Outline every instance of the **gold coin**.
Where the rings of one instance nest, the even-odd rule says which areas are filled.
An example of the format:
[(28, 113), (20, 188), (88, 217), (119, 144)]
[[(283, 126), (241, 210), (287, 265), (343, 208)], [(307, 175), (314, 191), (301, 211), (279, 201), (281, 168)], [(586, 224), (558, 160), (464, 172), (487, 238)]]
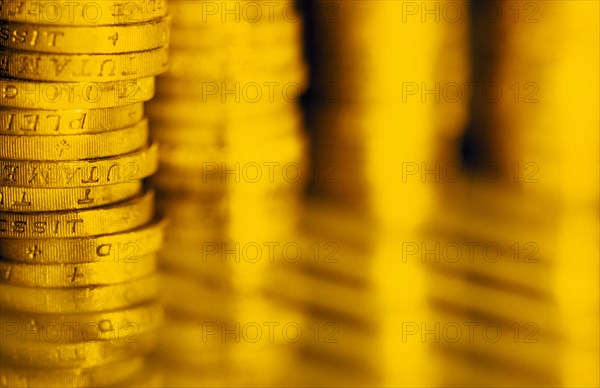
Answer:
[(94, 26), (64, 26), (42, 25), (12, 22), (0, 22), (0, 47), (48, 53), (71, 54), (111, 54), (144, 51), (158, 48), (167, 45), (169, 41), (169, 18), (163, 18), (159, 20), (136, 24), (128, 25)]
[[(178, 193), (184, 191), (196, 193), (203, 192), (226, 192), (229, 196), (222, 206), (233, 207), (235, 198), (239, 201), (244, 197), (264, 200), (270, 200), (269, 204), (276, 204), (279, 195), (291, 195), (303, 189), (307, 176), (296, 174), (299, 169), (303, 168), (304, 164), (290, 163), (291, 168), (289, 170), (295, 173), (288, 175), (274, 175), (285, 170), (281, 169), (273, 170), (273, 180), (269, 182), (269, 175), (262, 175), (257, 181), (258, 175), (246, 175), (238, 174), (237, 179), (234, 170), (243, 171), (235, 165), (229, 167), (231, 172), (227, 173), (224, 169), (211, 170), (209, 174), (205, 171), (184, 169), (179, 166), (167, 166), (159, 171), (152, 179), (152, 183), (161, 190), (169, 191)], [(291, 196), (288, 203), (290, 204), (297, 200), (296, 196)], [(248, 171), (257, 165), (248, 165)], [(288, 167), (285, 162), (278, 165)], [(224, 211), (221, 207), (219, 211)], [(251, 181), (246, 178), (251, 178)]]
[[(203, 25), (189, 26), (174, 25), (170, 32), (170, 44), (178, 52), (192, 52), (207, 51), (207, 53), (220, 47), (227, 46), (229, 54), (252, 47), (263, 49), (270, 49), (276, 46), (286, 51), (291, 47), (296, 50), (300, 50), (302, 42), (302, 27), (297, 23), (281, 20), (271, 23), (204, 23)], [(299, 17), (296, 21), (302, 21)]]
[(230, 120), (243, 123), (247, 125), (261, 120), (269, 122), (266, 117), (280, 117), (284, 115), (299, 115), (298, 106), (295, 102), (279, 101), (275, 102), (261, 101), (254, 104), (241, 100), (239, 104), (223, 103), (214, 100), (210, 102), (201, 100), (170, 98), (161, 95), (147, 104), (146, 110), (151, 121), (161, 125), (167, 131), (180, 125), (188, 127), (193, 126), (205, 126), (218, 129), (229, 125)]
[[(164, 141), (172, 144), (195, 145), (207, 145), (218, 149), (227, 148), (229, 144), (243, 143), (247, 144), (259, 144), (269, 147), (273, 142), (286, 137), (296, 138), (302, 127), (302, 118), (299, 112), (290, 105), (288, 109), (273, 110), (267, 113), (253, 117), (238, 118), (233, 114), (227, 116), (226, 122), (217, 123), (213, 126), (202, 123), (191, 123), (179, 122), (175, 124), (167, 122), (153, 121), (152, 138), (160, 142)], [(278, 115), (278, 124), (276, 129), (272, 127), (272, 115)]]
[(0, 349), (0, 356), (12, 363), (28, 367), (41, 368), (85, 368), (94, 367), (146, 354), (154, 348), (157, 341), (156, 333), (147, 333), (136, 339), (109, 341), (104, 341), (73, 343), (36, 343), (32, 344), (19, 341), (5, 341)]
[(157, 144), (151, 144), (147, 148), (128, 154), (114, 157), (76, 161), (54, 162), (0, 160), (0, 185), (23, 187), (54, 188), (103, 186), (112, 184), (137, 181), (151, 175), (156, 171), (158, 162), (158, 148)]
[(153, 275), (148, 277), (130, 282), (106, 286), (54, 289), (33, 288), (16, 286), (0, 283), (0, 311), (4, 312), (12, 310), (46, 314), (65, 314), (106, 311), (126, 308), (156, 299), (159, 293), (159, 280), (157, 276)]
[(167, 15), (167, 6), (165, 0), (129, 0), (125, 1), (113, 0), (82, 0), (74, 2), (70, 1), (40, 0), (31, 1), (13, 0), (4, 0), (0, 9), (0, 19), (8, 21), (20, 22), (32, 24), (57, 25), (86, 26), (117, 25), (142, 23), (161, 18)]
[(0, 282), (22, 286), (44, 288), (60, 288), (116, 284), (148, 276), (156, 271), (157, 261), (156, 253), (141, 257), (136, 263), (119, 262), (115, 263), (107, 261), (94, 263), (68, 264), (47, 264), (41, 265), (27, 264), (18, 262), (0, 261)]
[(33, 264), (67, 264), (93, 262), (135, 263), (142, 257), (151, 253), (157, 252), (162, 245), (165, 225), (165, 221), (158, 221), (134, 230), (116, 234), (96, 236), (84, 238), (42, 239), (8, 239), (0, 238), (0, 256), (9, 260)]
[(73, 387), (71, 388), (84, 387), (101, 386), (117, 383), (134, 375), (144, 368), (145, 363), (143, 357), (135, 357), (123, 362), (121, 361), (90, 368), (25, 368), (21, 366), (12, 366), (4, 361), (0, 369), (0, 387), (27, 388), (58, 388)]
[(250, 105), (259, 104), (282, 104), (287, 103), (298, 104), (302, 95), (306, 91), (305, 72), (305, 67), (301, 65), (289, 64), (277, 68), (278, 73), (267, 71), (249, 71), (243, 76), (235, 77), (225, 75), (227, 81), (221, 81), (207, 73), (203, 75), (198, 73), (194, 80), (185, 77), (177, 78), (165, 76), (164, 82), (158, 84), (157, 91), (160, 95), (170, 98), (192, 99), (204, 104), (245, 104)]
[(154, 76), (132, 80), (105, 82), (42, 82), (0, 79), (0, 106), (17, 108), (32, 109), (64, 110), (69, 109), (91, 109), (115, 107), (149, 101), (154, 95)]
[(237, 183), (264, 183), (285, 182), (292, 183), (300, 181), (309, 174), (300, 162), (305, 154), (307, 141), (296, 132), (295, 136), (281, 136), (261, 145), (255, 148), (237, 143), (226, 143), (222, 148), (215, 145), (168, 142), (163, 139), (160, 156), (161, 166), (169, 168), (179, 168), (185, 171), (196, 171), (195, 177), (200, 178), (204, 182), (217, 180), (222, 182)]
[(163, 324), (163, 310), (161, 305), (155, 301), (120, 310), (91, 313), (82, 313), (55, 315), (28, 313), (17, 311), (4, 313), (0, 319), (3, 335), (3, 341), (10, 339), (17, 341), (32, 343), (48, 342), (53, 343), (75, 343), (91, 341), (130, 340), (141, 334), (147, 333), (158, 329)]
[[(243, 123), (242, 128), (249, 124), (262, 120), (268, 122), (267, 117), (278, 117), (284, 114), (289, 115), (299, 115), (297, 102), (292, 99), (288, 101), (281, 99), (271, 101), (267, 98), (253, 103), (241, 98), (238, 104), (233, 97), (222, 102), (215, 96), (207, 95), (206, 99), (201, 98), (193, 99), (166, 98), (160, 95), (147, 104), (146, 109), (151, 121), (173, 127), (177, 124), (184, 124), (188, 127), (193, 126), (208, 126), (212, 128), (220, 128), (224, 126), (234, 127), (230, 121)], [(213, 90), (219, 93), (219, 85), (211, 85), (217, 88)], [(263, 131), (269, 127), (265, 123)]]
[(69, 54), (54, 54), (40, 53), (17, 50), (0, 50), (0, 76), (29, 80), (60, 82), (86, 81), (103, 82), (143, 78), (158, 75), (166, 71), (168, 62), (168, 45), (154, 50), (120, 54), (75, 55)]
[(148, 121), (145, 119), (130, 127), (93, 134), (88, 134), (57, 136), (34, 136), (0, 135), (0, 158), (4, 159), (19, 160), (60, 161), (92, 159), (128, 154), (142, 148), (147, 143), (149, 134)]
[[(191, 79), (208, 83), (221, 82), (235, 75), (237, 80), (242, 81), (241, 77), (246, 76), (248, 82), (257, 81), (256, 77), (264, 78), (264, 83), (270, 83), (264, 86), (265, 91), (268, 91), (268, 86), (284, 80), (299, 80), (305, 77), (306, 70), (302, 60), (302, 52), (296, 47), (290, 44), (290, 47), (261, 49), (261, 56), (257, 58), (246, 57), (246, 53), (240, 52), (239, 57), (248, 58), (243, 61), (232, 61), (230, 51), (224, 51), (219, 47), (215, 47), (214, 50), (181, 51), (177, 50), (171, 53), (169, 60), (169, 70), (164, 79), (176, 79), (180, 78)], [(281, 77), (276, 77), (275, 74), (281, 74)], [(283, 75), (283, 69), (287, 70)]]
[(0, 134), (29, 135), (68, 135), (100, 132), (132, 126), (144, 118), (144, 103), (138, 103), (120, 107), (86, 110), (79, 109), (73, 110), (33, 110), (8, 108), (0, 107)]
[(21, 237), (38, 237), (42, 238), (51, 237), (57, 238), (64, 237), (76, 237), (115, 233), (137, 228), (146, 224), (154, 218), (154, 191), (150, 190), (142, 195), (128, 201), (105, 207), (63, 212), (31, 213), (8, 213), (0, 212), (0, 237), (10, 238)]
[(50, 189), (11, 187), (7, 186), (0, 186), (0, 211), (5, 212), (18, 212), (61, 211), (83, 209), (108, 205), (127, 200), (139, 195), (142, 191), (142, 182), (128, 182), (105, 186), (101, 186), (86, 188), (78, 188)]

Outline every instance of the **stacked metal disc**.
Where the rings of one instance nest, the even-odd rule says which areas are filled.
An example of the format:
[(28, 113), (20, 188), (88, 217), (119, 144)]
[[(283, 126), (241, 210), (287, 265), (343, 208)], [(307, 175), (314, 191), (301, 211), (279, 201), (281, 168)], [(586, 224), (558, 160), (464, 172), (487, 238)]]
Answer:
[(473, 121), (468, 135), (469, 156), (460, 181), (446, 183), (440, 193), (428, 236), (412, 247), (411, 258), (429, 266), (428, 295), (437, 320), (428, 322), (429, 330), (439, 324), (442, 339), (435, 345), (436, 353), (442, 354), (442, 384), (466, 386), (594, 386), (598, 385), (598, 88), (598, 62), (598, 3), (582, 1), (566, 2), (548, 1), (506, 3), (497, 1), (473, 3), (474, 68)]
[(456, 2), (441, 1), (431, 5), (386, 0), (380, 1), (360, 1), (311, 2), (312, 27), (310, 49), (314, 64), (312, 72), (309, 113), (310, 127), (315, 136), (314, 145), (315, 170), (324, 172), (315, 181), (316, 193), (395, 226), (419, 218), (431, 199), (432, 191), (422, 182), (421, 174), (436, 169), (438, 146), (456, 140), (466, 124), (468, 100), (461, 92), (468, 77), (468, 40), (467, 17), (461, 17), (451, 20), (440, 16), (440, 9), (456, 8)]
[[(310, 93), (309, 124), (315, 138), (314, 169), (321, 172), (314, 180), (319, 207), (336, 211), (320, 211), (319, 222), (309, 221), (321, 233), (320, 240), (336, 242), (340, 252), (338, 264), (314, 263), (300, 275), (308, 291), (302, 296), (304, 303), (315, 306), (310, 314), (323, 323), (337, 322), (339, 343), (306, 343), (307, 350), (337, 367), (337, 374), (321, 373), (311, 384), (330, 384), (347, 376), (343, 370), (354, 370), (350, 381), (368, 385), (412, 386), (437, 384), (437, 365), (433, 362), (427, 343), (408, 340), (402, 335), (405, 324), (425, 321), (430, 318), (426, 297), (425, 281), (426, 269), (422, 264), (400, 260), (403, 242), (418, 241), (421, 224), (426, 220), (439, 178), (436, 174), (453, 151), (467, 121), (468, 99), (459, 95), (468, 77), (468, 18), (450, 19), (439, 15), (442, 10), (458, 6), (456, 2), (405, 2), (385, 1), (340, 1), (311, 3), (311, 57), (314, 62)], [(292, 287), (291, 292), (298, 294), (299, 287)]]
[[(154, 180), (159, 191), (159, 207), (171, 221), (165, 247), (161, 254), (167, 319), (159, 353), (161, 365), (167, 368), (166, 383), (175, 386), (274, 384), (283, 368), (288, 343), (281, 335), (282, 326), (299, 315), (273, 305), (262, 290), (269, 272), (279, 265), (282, 248), (291, 239), (300, 205), (300, 197), (307, 174), (301, 116), (297, 102), (305, 86), (305, 67), (302, 59), (301, 20), (293, 2), (231, 1), (171, 1), (169, 9), (173, 16), (170, 72), (157, 83), (157, 97), (148, 108), (149, 115), (157, 122), (152, 135), (161, 142), (160, 169)], [(278, 334), (271, 342), (268, 325), (274, 321)]]
[(154, 77), (165, 70), (167, 61), (168, 21), (165, 1), (133, 1), (125, 3), (114, 1), (3, 1), (0, 5), (0, 144), (0, 238), (0, 315), (2, 333), (0, 377), (1, 385), (14, 387), (53, 386), (95, 386), (141, 384), (154, 384), (157, 377), (144, 371), (146, 354), (155, 347), (157, 329), (163, 318), (157, 301), (156, 253), (162, 244), (162, 226), (155, 213), (154, 191), (142, 182), (157, 170), (158, 148), (149, 139), (148, 121), (144, 116), (144, 102), (154, 96)]
[(377, 288), (372, 283), (377, 229), (372, 222), (349, 213), (343, 208), (330, 203), (311, 203), (307, 208), (298, 236), (298, 241), (302, 241), (302, 255), (286, 270), (284, 275), (272, 278), (271, 293), (277, 299), (305, 311), (303, 336), (298, 343), (298, 356), (287, 383), (296, 386), (375, 386), (383, 384), (382, 370), (381, 321), (383, 314)]
[(441, 192), (427, 231), (421, 238), (405, 245), (402, 259), (418, 263), (428, 268), (426, 283), (428, 300), (432, 310), (431, 318), (418, 327), (412, 337), (427, 340), (439, 361), (439, 375), (441, 385), (480, 386), (544, 386), (561, 384), (561, 361), (560, 353), (562, 344), (559, 308), (554, 295), (554, 275), (556, 258), (557, 214), (550, 210), (557, 204), (547, 200), (531, 199), (495, 183), (478, 180), (474, 182), (463, 182), (449, 185)]

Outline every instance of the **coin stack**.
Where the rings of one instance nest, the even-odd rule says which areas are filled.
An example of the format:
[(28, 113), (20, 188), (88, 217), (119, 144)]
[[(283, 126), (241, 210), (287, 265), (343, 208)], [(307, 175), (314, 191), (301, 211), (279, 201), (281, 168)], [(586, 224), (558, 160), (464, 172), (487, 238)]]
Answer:
[[(160, 365), (167, 367), (166, 382), (170, 385), (273, 385), (283, 372), (287, 353), (280, 329), (289, 321), (297, 321), (297, 316), (274, 307), (262, 292), (267, 273), (278, 264), (281, 248), (290, 241), (300, 207), (300, 198), (307, 175), (302, 124), (298, 101), (307, 81), (302, 56), (302, 24), (293, 1), (274, 2), (252, 1), (183, 1), (170, 1), (172, 19), (171, 70), (157, 82), (157, 97), (148, 107), (149, 116), (157, 123), (151, 135), (161, 142), (160, 169), (154, 180), (158, 190), (160, 210), (171, 220), (166, 243), (160, 257), (163, 273), (167, 322), (161, 338)], [(271, 343), (268, 332), (271, 322), (279, 332)], [(260, 340), (255, 339), (256, 330), (261, 330)]]
[(166, 70), (168, 27), (166, 2), (133, 0), (126, 3), (118, 1), (1, 1), (0, 6), (0, 167), (2, 173), (0, 189), (0, 305), (2, 332), (0, 379), (2, 386), (80, 386), (154, 384), (157, 377), (145, 372), (145, 356), (156, 344), (156, 332), (162, 318), (162, 311), (157, 301), (156, 253), (162, 244), (163, 227), (154, 210), (154, 191), (142, 182), (157, 170), (158, 147), (149, 141), (149, 128), (142, 104), (154, 96), (154, 77)]
[[(494, 1), (487, 4), (477, 3), (474, 28), (476, 54), (474, 83), (486, 86), (485, 93), (475, 94), (473, 111), (474, 119), (473, 131), (485, 151), (482, 162), (499, 166), (503, 171), (502, 181), (532, 195), (559, 197), (571, 203), (595, 203), (599, 195), (599, 183), (594, 179), (588, 179), (587, 173), (592, 177), (599, 176), (597, 116), (598, 89), (589, 85), (596, 85), (599, 77), (596, 73), (598, 55), (596, 48), (598, 24), (597, 3), (580, 0), (572, 2), (517, 1), (512, 6), (501, 1)], [(550, 42), (554, 44), (538, 48), (540, 42)], [(577, 128), (579, 136), (573, 136), (572, 128)], [(573, 67), (580, 69), (576, 74), (570, 74)], [(489, 40), (494, 40), (498, 45), (490, 45)]]
[[(544, 293), (555, 311), (552, 321), (545, 325), (539, 323), (540, 333), (557, 332), (562, 341), (555, 354), (556, 362), (535, 358), (540, 368), (552, 371), (564, 386), (598, 386), (599, 382), (600, 349), (598, 345), (599, 321), (598, 269), (599, 235), (598, 199), (599, 195), (599, 79), (599, 3), (586, 1), (518, 1), (510, 5), (501, 1), (477, 2), (475, 24), (476, 84), (492, 86), (503, 93), (493, 98), (475, 98), (473, 131), (485, 152), (480, 159), (481, 167), (491, 166), (502, 173), (497, 185), (506, 198), (521, 196), (520, 203), (529, 203), (529, 208), (542, 207), (536, 218), (546, 221), (546, 226), (539, 225), (523, 235), (530, 234), (521, 242), (534, 241), (540, 248), (539, 263), (530, 264), (527, 277), (522, 281)], [(515, 270), (495, 271), (504, 283), (513, 281), (517, 275)], [(506, 304), (504, 313), (509, 317), (517, 316), (514, 306)], [(529, 308), (529, 313), (535, 322), (535, 309)], [(521, 227), (522, 221), (511, 225), (515, 230)], [(541, 314), (540, 321), (546, 323), (545, 315)], [(530, 214), (524, 207), (521, 214)]]
[(273, 276), (270, 285), (272, 296), (288, 304), (297, 306), (306, 312), (303, 336), (299, 342), (296, 366), (290, 374), (290, 380), (296, 386), (381, 386), (382, 366), (380, 320), (382, 315), (373, 277), (373, 258), (377, 233), (373, 223), (349, 213), (343, 207), (315, 202), (307, 206), (299, 232), (299, 238), (302, 242), (302, 256), (280, 276)]
[[(350, 365), (362, 365), (372, 377), (371, 384), (402, 386), (437, 385), (437, 370), (426, 343), (404, 340), (402, 329), (404, 325), (423, 322), (430, 318), (426, 300), (425, 267), (417, 263), (400, 261), (402, 243), (418, 241), (420, 227), (426, 219), (447, 158), (460, 137), (468, 119), (468, 98), (460, 95), (468, 76), (468, 20), (461, 8), (449, 18), (447, 10), (464, 5), (449, 1), (435, 2), (359, 1), (312, 2), (311, 11), (314, 21), (310, 31), (314, 64), (312, 71), (309, 112), (309, 125), (315, 137), (315, 170), (336, 172), (314, 180), (316, 197), (328, 207), (345, 207), (347, 212), (371, 227), (377, 236), (365, 241), (349, 232), (337, 232), (340, 245), (346, 245), (346, 253), (339, 257), (356, 264), (327, 265), (322, 263), (307, 275), (307, 285), (314, 284), (315, 294), (323, 295), (319, 315), (340, 323), (340, 343), (334, 346), (330, 344), (309, 345), (327, 358), (347, 359)], [(363, 354), (351, 350), (359, 338), (374, 345)], [(344, 298), (328, 295), (352, 295), (363, 303), (343, 305), (337, 301)], [(354, 251), (348, 241), (364, 243), (365, 247)], [(354, 272), (345, 266), (364, 269)], [(344, 333), (354, 330), (356, 337)], [(330, 289), (332, 294), (316, 291)]]
[(442, 192), (426, 232), (422, 238), (405, 251), (408, 259), (419, 263), (427, 268), (427, 294), (433, 313), (424, 326), (431, 334), (426, 335), (436, 356), (442, 360), (439, 370), (441, 385), (480, 386), (555, 386), (561, 383), (561, 334), (558, 322), (559, 310), (554, 294), (554, 274), (556, 258), (557, 212), (548, 210), (557, 207), (553, 203), (525, 197), (498, 184), (478, 180), (474, 182), (463, 182), (450, 185)]
[(314, 182), (318, 196), (346, 204), (354, 212), (359, 211), (393, 227), (423, 217), (433, 192), (421, 177), (434, 180), (438, 160), (438, 148), (457, 139), (466, 125), (468, 100), (461, 92), (468, 77), (468, 21), (459, 7), (459, 17), (449, 19), (443, 10), (463, 5), (451, 1), (411, 3), (391, 0), (373, 1), (345, 1), (312, 2), (311, 55), (313, 62), (309, 108), (309, 126), (314, 134), (315, 169), (332, 171), (329, 176), (322, 176)]

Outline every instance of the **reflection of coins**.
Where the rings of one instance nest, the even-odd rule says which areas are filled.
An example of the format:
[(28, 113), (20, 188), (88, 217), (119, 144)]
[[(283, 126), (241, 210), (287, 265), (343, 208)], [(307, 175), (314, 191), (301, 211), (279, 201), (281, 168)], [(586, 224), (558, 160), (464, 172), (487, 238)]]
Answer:
[(33, 160), (52, 161), (92, 159), (127, 154), (142, 148), (146, 145), (148, 137), (148, 120), (143, 120), (134, 126), (115, 130), (92, 134), (88, 134), (57, 136), (36, 136), (0, 135), (0, 158), (16, 160)]

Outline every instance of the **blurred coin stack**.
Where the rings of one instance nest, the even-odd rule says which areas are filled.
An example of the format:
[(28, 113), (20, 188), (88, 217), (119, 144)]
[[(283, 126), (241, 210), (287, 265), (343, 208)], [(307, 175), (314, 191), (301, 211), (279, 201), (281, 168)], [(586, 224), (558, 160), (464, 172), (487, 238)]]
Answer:
[[(293, 1), (274, 2), (250, 1), (172, 1), (169, 8), (173, 19), (170, 72), (157, 83), (157, 97), (148, 107), (149, 116), (156, 122), (152, 135), (161, 142), (160, 169), (154, 180), (159, 191), (159, 207), (171, 221), (165, 249), (161, 252), (167, 322), (161, 342), (161, 364), (168, 367), (167, 383), (173, 385), (221, 385), (274, 384), (285, 365), (285, 341), (281, 341), (281, 327), (295, 318), (272, 305), (262, 292), (266, 274), (278, 264), (283, 245), (292, 238), (300, 206), (300, 198), (307, 175), (302, 122), (298, 101), (307, 81), (302, 56), (302, 22)], [(270, 342), (269, 326), (272, 322), (280, 333)]]
[[(350, 208), (391, 226), (414, 224), (423, 216), (432, 197), (431, 185), (426, 185), (421, 176), (433, 181), (441, 145), (457, 140), (466, 123), (469, 100), (460, 94), (469, 75), (468, 56), (468, 21), (457, 2), (443, 1), (413, 3), (390, 0), (374, 1), (343, 1), (311, 2), (312, 27), (310, 33), (313, 64), (310, 95), (309, 124), (314, 136), (315, 170), (328, 172), (314, 181), (318, 196), (342, 203)], [(458, 6), (458, 17), (449, 18), (445, 14)]]
[(151, 385), (158, 383), (158, 377), (145, 370), (145, 355), (154, 348), (162, 314), (157, 298), (156, 254), (162, 243), (162, 225), (155, 215), (153, 190), (142, 182), (157, 170), (158, 148), (149, 139), (149, 130), (143, 104), (154, 96), (154, 77), (164, 71), (167, 63), (168, 21), (165, 1), (132, 0), (125, 3), (118, 1), (1, 1), (0, 9), (0, 171), (0, 318), (2, 327), (0, 381), (3, 387), (64, 386)]
[[(331, 354), (331, 349), (354, 363), (347, 364), (368, 366), (374, 379), (370, 383), (399, 386), (436, 385), (439, 370), (430, 353), (428, 343), (405, 339), (403, 327), (430, 319), (425, 290), (426, 270), (420, 263), (401, 261), (403, 242), (413, 242), (419, 239), (420, 228), (430, 213), (435, 191), (468, 119), (468, 99), (461, 94), (469, 75), (468, 19), (460, 3), (447, 1), (416, 2), (359, 0), (310, 3), (314, 21), (310, 33), (313, 66), (310, 92), (309, 125), (314, 137), (314, 170), (331, 172), (314, 180), (316, 198), (327, 207), (340, 207), (370, 226), (375, 236), (359, 238), (351, 232), (337, 232), (346, 252), (341, 258), (354, 262), (365, 270), (349, 274), (345, 265), (318, 265), (307, 284), (319, 284), (323, 272), (328, 272), (329, 289), (343, 290), (366, 302), (347, 307), (346, 317), (363, 326), (355, 324), (356, 337), (341, 334), (338, 347), (322, 344), (319, 348), (320, 354)], [(319, 312), (338, 322), (341, 297), (331, 297), (328, 307)], [(373, 342), (369, 353), (351, 352), (355, 338)], [(353, 250), (347, 241), (362, 242), (365, 247)]]
[[(550, 323), (544, 327), (540, 324), (540, 334), (556, 331), (561, 339), (555, 362), (544, 364), (544, 358), (532, 359), (553, 372), (564, 386), (597, 386), (599, 382), (599, 232), (599, 112), (599, 34), (600, 22), (598, 2), (582, 1), (518, 1), (510, 5), (500, 0), (485, 4), (479, 2), (474, 34), (476, 49), (479, 53), (475, 81), (481, 85), (491, 85), (502, 93), (492, 98), (480, 97), (474, 100), (474, 135), (486, 152), (480, 157), (479, 168), (491, 167), (502, 174), (498, 182), (505, 198), (523, 197), (515, 203), (530, 204), (522, 210), (523, 215), (531, 213), (525, 209), (539, 208), (537, 218), (546, 221), (545, 228), (540, 225), (523, 234), (525, 240), (537, 243), (540, 249), (540, 262), (531, 266), (525, 281), (551, 297), (547, 303), (555, 312)], [(496, 276), (508, 282), (516, 278), (515, 270), (496, 271)], [(517, 317), (515, 306), (505, 304), (505, 315)], [(515, 220), (512, 228), (518, 230), (523, 223)], [(526, 234), (541, 233), (534, 240)], [(535, 316), (536, 309), (528, 308), (529, 314)], [(545, 320), (546, 314), (541, 314), (540, 320)], [(498, 44), (489, 45), (492, 40)]]
[(439, 204), (434, 208), (429, 226), (421, 239), (407, 244), (403, 249), (403, 259), (415, 262), (427, 267), (427, 297), (432, 310), (432, 317), (415, 330), (411, 337), (422, 339), (432, 346), (435, 356), (442, 360), (439, 372), (441, 385), (478, 387), (485, 386), (556, 386), (561, 384), (561, 360), (560, 353), (563, 340), (558, 319), (560, 310), (554, 295), (554, 272), (556, 268), (556, 247), (554, 240), (558, 235), (555, 211), (550, 211), (557, 203), (528, 198), (499, 184), (477, 180), (473, 182), (462, 182), (449, 185), (440, 195)]
[(302, 245), (302, 255), (291, 268), (286, 268), (285, 276), (273, 277), (271, 284), (272, 295), (288, 304), (296, 306), (306, 312), (303, 336), (299, 342), (297, 362), (288, 382), (295, 386), (376, 386), (381, 384), (381, 334), (379, 322), (382, 313), (376, 288), (372, 284), (373, 266), (377, 231), (372, 222), (349, 213), (343, 208), (315, 202), (308, 205), (298, 235)]

